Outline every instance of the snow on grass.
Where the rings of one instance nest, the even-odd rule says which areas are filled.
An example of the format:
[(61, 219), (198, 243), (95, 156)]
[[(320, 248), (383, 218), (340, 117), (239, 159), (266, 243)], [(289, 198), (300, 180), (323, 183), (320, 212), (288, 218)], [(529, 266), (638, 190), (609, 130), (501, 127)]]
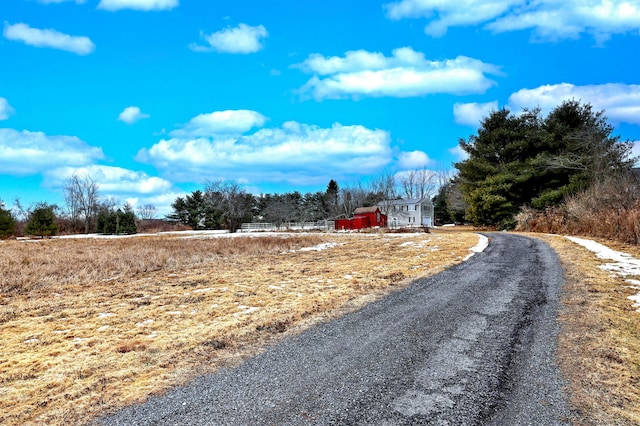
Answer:
[(471, 253), (464, 258), (463, 261), (467, 261), (469, 259), (474, 255), (477, 253), (481, 253), (482, 252), (487, 248), (489, 243), (489, 239), (485, 236), (478, 233), (479, 239), (478, 243), (475, 246), (470, 248)]
[[(328, 250), (328, 249), (339, 246), (344, 244), (342, 244), (333, 242), (330, 242), (326, 243), (322, 243), (315, 246), (309, 247), (300, 248), (297, 252), (320, 251)], [(291, 252), (296, 252), (296, 250), (292, 250)]]
[[(598, 258), (606, 260), (611, 260), (614, 262), (600, 265), (599, 268), (624, 277), (631, 276), (640, 276), (640, 261), (627, 253), (616, 251), (594, 241), (580, 238), (567, 236), (566, 238), (575, 243), (595, 253)], [(633, 306), (640, 313), (640, 291), (638, 294), (627, 297), (634, 302)], [(630, 284), (632, 288), (640, 290), (640, 280), (632, 279), (626, 279), (625, 281)]]
[(428, 238), (419, 242), (411, 241), (407, 241), (400, 244), (400, 247), (412, 247), (416, 248), (421, 249), (428, 245), (431, 241), (431, 240), (432, 239)]

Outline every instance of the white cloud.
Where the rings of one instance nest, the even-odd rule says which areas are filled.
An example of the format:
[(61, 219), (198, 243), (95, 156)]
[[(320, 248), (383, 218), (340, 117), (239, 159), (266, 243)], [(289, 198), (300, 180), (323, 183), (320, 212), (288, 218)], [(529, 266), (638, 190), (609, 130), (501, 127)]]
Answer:
[(5, 98), (0, 98), (0, 120), (7, 120), (14, 112), (14, 110)]
[(31, 28), (28, 24), (20, 23), (11, 25), (5, 22), (3, 36), (9, 40), (20, 41), (28, 45), (36, 47), (44, 47), (62, 50), (72, 52), (81, 55), (87, 55), (91, 53), (95, 50), (95, 45), (88, 37), (80, 36), (71, 36), (52, 29), (43, 29)]
[(467, 152), (462, 149), (459, 145), (449, 149), (448, 152), (454, 156), (458, 161), (462, 161), (467, 159), (469, 156)]
[(169, 10), (179, 6), (179, 0), (101, 0), (97, 8), (109, 11), (117, 11), (125, 9), (129, 9), (143, 11), (152, 11)]
[(509, 106), (515, 113), (524, 108), (540, 107), (545, 115), (564, 101), (573, 99), (586, 103), (590, 103), (596, 111), (605, 110), (605, 115), (614, 122), (623, 122), (640, 125), (640, 85), (614, 84), (591, 85), (579, 86), (567, 83), (547, 85), (532, 89), (522, 89), (512, 94), (509, 98)]
[(391, 19), (414, 18), (425, 18), (429, 21), (425, 29), (426, 34), (437, 37), (444, 35), (449, 28), (458, 26), (481, 25), (490, 30), (498, 32), (532, 29), (539, 40), (556, 40), (566, 38), (576, 38), (585, 33), (590, 34), (600, 41), (606, 40), (613, 34), (633, 33), (640, 29), (640, 6), (637, 1), (621, 0), (579, 0), (575, 1), (555, 0), (540, 0), (536, 1), (518, 0), (463, 0), (452, 2), (437, 0), (403, 0), (386, 5), (387, 15)]
[(210, 179), (225, 178), (249, 183), (254, 182), (288, 183), (295, 185), (313, 185), (323, 183), (329, 178), (365, 176), (378, 171), (391, 162), (390, 136), (386, 131), (369, 129), (359, 125), (347, 126), (336, 124), (327, 128), (287, 121), (279, 128), (261, 129), (249, 135), (210, 138), (204, 137), (175, 137), (160, 141), (148, 149), (139, 151), (137, 159), (151, 164), (178, 180)]
[(71, 136), (49, 136), (41, 132), (19, 131), (5, 128), (0, 130), (0, 170), (3, 174), (12, 175), (33, 175), (51, 169), (52, 165), (59, 166), (84, 166), (104, 157), (102, 150), (88, 145), (77, 137)]
[(255, 127), (262, 127), (267, 119), (261, 114), (255, 111), (247, 110), (224, 110), (199, 115), (193, 118), (185, 125), (180, 129), (171, 132), (171, 136), (184, 138), (209, 137), (223, 135), (240, 135), (250, 130)]
[(149, 118), (149, 115), (141, 112), (140, 108), (136, 106), (129, 106), (124, 109), (118, 116), (118, 120), (122, 121), (128, 124), (132, 124), (142, 119)]
[(83, 4), (87, 1), (85, 0), (36, 0), (39, 2), (37, 3), (46, 4), (55, 4), (67, 2), (74, 2), (77, 4)]
[(98, 184), (100, 192), (104, 195), (111, 196), (116, 196), (124, 194), (131, 196), (132, 194), (145, 195), (163, 193), (171, 190), (172, 184), (168, 181), (161, 178), (149, 176), (145, 173), (118, 167), (99, 165), (89, 165), (82, 167), (62, 167), (56, 168), (46, 171), (47, 180), (47, 184), (51, 186), (62, 186), (66, 180), (74, 174), (81, 176), (89, 176)]
[(268, 33), (265, 27), (261, 25), (257, 26), (250, 26), (242, 23), (234, 28), (230, 27), (208, 35), (201, 32), (201, 38), (207, 42), (208, 46), (202, 46), (194, 43), (189, 46), (193, 51), (215, 51), (223, 53), (242, 54), (256, 53), (264, 48), (263, 39), (267, 37)]
[(460, 0), (455, 2), (438, 0), (403, 0), (399, 2), (391, 3), (386, 5), (388, 17), (395, 20), (406, 18), (426, 18), (431, 20), (425, 29), (426, 34), (436, 37), (444, 36), (449, 27), (479, 24), (496, 18), (502, 15), (511, 8), (523, 4), (525, 0)]
[(456, 123), (459, 124), (466, 125), (474, 127), (478, 127), (483, 118), (489, 116), (491, 112), (498, 109), (498, 104), (497, 100), (492, 102), (484, 103), (458, 103), (454, 104), (454, 118)]
[(398, 157), (398, 167), (403, 170), (416, 169), (421, 169), (425, 167), (431, 163), (431, 160), (426, 153), (422, 151), (416, 150), (417, 151), (405, 152), (401, 152)]
[(423, 53), (417, 52), (409, 47), (394, 49), (390, 58), (380, 53), (361, 50), (346, 52), (344, 57), (324, 57), (318, 54), (312, 54), (303, 63), (294, 66), (307, 72), (316, 74), (301, 88), (301, 93), (309, 93), (317, 100), (328, 98), (393, 97), (412, 97), (440, 93), (464, 94), (473, 93), (482, 93), (495, 84), (485, 74), (499, 74), (498, 68), (469, 57), (460, 56), (454, 59), (439, 61), (426, 60)]

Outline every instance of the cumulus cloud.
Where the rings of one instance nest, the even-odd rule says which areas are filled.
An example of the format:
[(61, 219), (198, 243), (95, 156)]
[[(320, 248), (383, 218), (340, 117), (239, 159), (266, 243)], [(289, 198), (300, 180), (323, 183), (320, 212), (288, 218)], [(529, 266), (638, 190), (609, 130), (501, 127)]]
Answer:
[(431, 160), (425, 152), (417, 150), (409, 152), (401, 152), (398, 156), (398, 167), (405, 170), (412, 169), (421, 169), (427, 166), (431, 163)]
[(41, 29), (33, 28), (26, 24), (20, 23), (11, 25), (5, 22), (3, 36), (9, 40), (20, 41), (28, 45), (36, 47), (45, 47), (67, 51), (81, 55), (87, 55), (91, 53), (95, 50), (95, 45), (88, 37), (82, 36), (73, 36), (62, 33), (52, 29)]
[(54, 4), (68, 2), (74, 2), (77, 4), (83, 4), (87, 1), (85, 0), (38, 0), (38, 3), (45, 4)]
[(119, 115), (117, 120), (122, 121), (128, 124), (132, 124), (142, 119), (149, 118), (149, 115), (141, 112), (140, 108), (136, 106), (130, 106), (126, 107)]
[(578, 86), (566, 83), (551, 85), (545, 85), (532, 89), (522, 89), (512, 94), (509, 98), (509, 108), (516, 112), (524, 108), (540, 107), (543, 113), (546, 114), (566, 100), (575, 100), (591, 104), (595, 110), (605, 110), (605, 114), (611, 121), (640, 125), (640, 85), (633, 85), (613, 83), (607, 84)]
[(75, 136), (49, 136), (41, 132), (19, 131), (5, 128), (0, 130), (0, 172), (7, 175), (17, 175), (21, 176), (37, 174), (51, 169), (52, 164), (60, 166), (84, 166), (104, 157), (102, 149), (90, 146)]
[(444, 35), (450, 27), (481, 25), (494, 32), (503, 32), (528, 29), (533, 30), (536, 38), (543, 40), (555, 40), (567, 38), (576, 38), (585, 33), (590, 34), (600, 41), (605, 40), (613, 34), (636, 32), (640, 29), (640, 4), (626, 0), (581, 0), (569, 2), (561, 0), (540, 0), (535, 2), (524, 0), (463, 0), (455, 2), (449, 2), (438, 0), (403, 0), (385, 5), (389, 19), (424, 18), (429, 21), (425, 28), (427, 34), (436, 37)]
[(462, 55), (454, 59), (439, 61), (431, 61), (426, 59), (423, 53), (417, 52), (408, 46), (393, 50), (391, 58), (380, 53), (361, 50), (346, 52), (345, 57), (324, 57), (318, 54), (312, 54), (303, 63), (293, 66), (314, 75), (301, 89), (302, 94), (310, 94), (317, 100), (325, 99), (372, 97), (412, 97), (440, 93), (462, 94), (482, 93), (495, 84), (486, 74), (500, 74), (498, 67)]
[(163, 193), (171, 190), (172, 186), (171, 182), (158, 177), (152, 177), (143, 172), (135, 171), (119, 167), (99, 165), (89, 165), (82, 167), (61, 167), (48, 170), (46, 172), (47, 181), (50, 186), (62, 186), (66, 180), (75, 174), (82, 176), (90, 176), (99, 186), (100, 192), (106, 195), (113, 195), (115, 196), (125, 194), (131, 196), (132, 194), (145, 195)]
[(498, 109), (498, 102), (496, 101), (485, 103), (458, 103), (454, 104), (454, 118), (456, 123), (459, 124), (475, 127), (479, 126), (480, 123), (483, 118), (489, 116), (491, 112)]
[(459, 145), (449, 149), (448, 152), (455, 158), (459, 161), (461, 161), (465, 160), (469, 157), (467, 152), (462, 149)]
[(322, 184), (329, 176), (336, 178), (368, 175), (379, 170), (391, 161), (390, 135), (385, 131), (369, 129), (359, 125), (345, 126), (336, 123), (328, 129), (291, 121), (283, 124), (280, 128), (262, 129), (245, 136), (190, 137), (176, 136), (160, 141), (151, 147), (139, 151), (137, 159), (151, 164), (178, 180), (192, 180), (196, 178), (226, 178), (249, 183), (254, 182), (288, 183), (296, 185)]
[(206, 52), (211, 51), (215, 51), (223, 53), (242, 54), (256, 53), (264, 48), (263, 40), (269, 35), (266, 29), (263, 25), (255, 26), (250, 26), (242, 23), (234, 28), (230, 27), (211, 34), (200, 33), (200, 37), (208, 44), (204, 46), (193, 43), (189, 46), (192, 50)]
[(0, 98), (0, 120), (7, 120), (14, 112), (14, 110), (5, 98)]
[(156, 11), (169, 10), (179, 6), (179, 0), (101, 0), (97, 8), (109, 11), (117, 11), (125, 9), (129, 9), (143, 11)]
[(208, 137), (224, 135), (240, 135), (250, 130), (255, 127), (262, 127), (267, 119), (266, 117), (256, 111), (246, 110), (226, 110), (224, 111), (216, 111), (211, 113), (201, 114), (193, 118), (181, 128), (171, 132), (171, 136), (178, 137)]

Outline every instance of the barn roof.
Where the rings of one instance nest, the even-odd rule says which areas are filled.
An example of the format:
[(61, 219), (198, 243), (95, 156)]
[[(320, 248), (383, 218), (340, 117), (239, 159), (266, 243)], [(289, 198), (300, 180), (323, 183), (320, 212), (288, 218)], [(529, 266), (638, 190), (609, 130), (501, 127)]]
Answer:
[(372, 206), (370, 207), (360, 207), (355, 209), (354, 214), (374, 213), (378, 210), (379, 210), (379, 207), (377, 206)]

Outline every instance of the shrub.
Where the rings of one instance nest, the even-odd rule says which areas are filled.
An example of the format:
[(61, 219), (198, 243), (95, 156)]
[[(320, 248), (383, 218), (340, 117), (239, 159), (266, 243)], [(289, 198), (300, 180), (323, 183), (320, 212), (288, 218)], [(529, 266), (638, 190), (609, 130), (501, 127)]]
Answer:
[(631, 244), (640, 244), (640, 183), (631, 174), (617, 177), (609, 177), (595, 183), (585, 191), (569, 197), (560, 206), (543, 210), (535, 210), (528, 207), (522, 208), (516, 218), (517, 223), (516, 230), (523, 231), (578, 235), (605, 238)]
[(58, 227), (56, 221), (56, 217), (54, 212), (55, 206), (51, 206), (45, 203), (40, 203), (31, 211), (25, 230), (25, 232), (29, 235), (44, 237), (49, 237), (57, 235)]
[(16, 222), (13, 216), (10, 211), (0, 207), (0, 239), (5, 239), (15, 235), (16, 227)]

